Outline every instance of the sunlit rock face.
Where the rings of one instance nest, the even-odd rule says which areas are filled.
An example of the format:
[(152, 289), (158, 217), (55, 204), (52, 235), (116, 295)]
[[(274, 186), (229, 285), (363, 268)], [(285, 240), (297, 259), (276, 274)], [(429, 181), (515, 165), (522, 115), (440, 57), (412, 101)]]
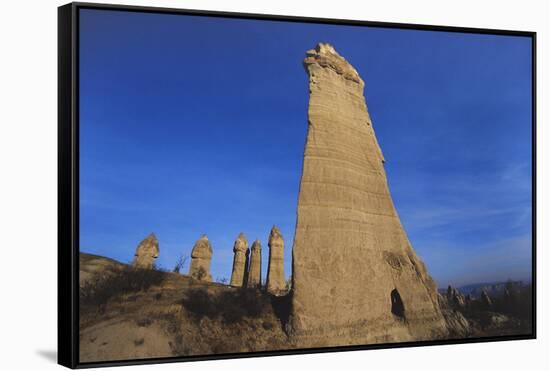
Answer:
[(132, 265), (138, 268), (153, 269), (155, 265), (155, 262), (159, 255), (159, 243), (154, 233), (151, 234), (141, 241), (136, 250), (134, 258)]
[(309, 90), (308, 129), (298, 203), (296, 232), (293, 248), (292, 304), (289, 330), (295, 341), (305, 346), (323, 346), (419, 340), (439, 338), (449, 333), (438, 303), (436, 285), (411, 246), (392, 202), (384, 168), (384, 157), (377, 141), (363, 93), (365, 84), (356, 69), (327, 44), (319, 44), (315, 49), (307, 51), (304, 65), (309, 78)]
[(268, 242), (269, 252), (269, 261), (267, 278), (266, 283), (267, 291), (272, 294), (278, 296), (286, 294), (286, 285), (284, 267), (284, 240), (281, 231), (275, 226), (273, 226), (270, 233)]
[(244, 233), (240, 233), (235, 242), (233, 250), (234, 252), (234, 258), (231, 278), (230, 285), (236, 287), (241, 287), (245, 285), (248, 266), (249, 253), (248, 242)]
[(261, 286), (261, 244), (259, 240), (255, 240), (251, 247), (250, 260), (247, 282), (247, 287), (254, 287), (256, 288)]
[(195, 244), (192, 250), (191, 257), (191, 262), (190, 266), (189, 275), (198, 280), (210, 282), (212, 281), (212, 277), (210, 271), (211, 262), (213, 251), (211, 244), (207, 236), (203, 235)]

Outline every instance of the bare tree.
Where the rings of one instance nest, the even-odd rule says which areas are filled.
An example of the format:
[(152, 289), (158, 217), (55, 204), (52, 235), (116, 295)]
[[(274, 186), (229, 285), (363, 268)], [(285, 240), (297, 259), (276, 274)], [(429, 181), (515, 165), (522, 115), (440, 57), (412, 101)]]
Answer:
[(183, 267), (188, 259), (188, 256), (185, 256), (185, 258), (182, 254), (182, 256), (180, 256), (176, 263), (175, 268), (174, 266), (173, 272), (178, 273), (180, 273)]

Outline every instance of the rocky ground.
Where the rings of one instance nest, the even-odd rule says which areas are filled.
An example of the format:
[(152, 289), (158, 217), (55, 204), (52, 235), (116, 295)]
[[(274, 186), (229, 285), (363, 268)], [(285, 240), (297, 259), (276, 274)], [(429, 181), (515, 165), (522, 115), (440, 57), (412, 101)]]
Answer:
[(527, 335), (532, 333), (532, 297), (531, 286), (517, 286), (511, 285), (502, 295), (490, 297), (484, 290), (480, 297), (465, 296), (457, 289), (449, 287), (444, 295), (439, 294), (440, 307), (451, 330), (451, 338), (479, 338), (512, 335)]
[(152, 270), (136, 269), (103, 257), (80, 253), (81, 286), (80, 305), (80, 362), (89, 362), (194, 355), (234, 353), (268, 350), (289, 349), (289, 343), (283, 328), (286, 316), (284, 299), (270, 296), (257, 289), (236, 289), (223, 284), (202, 282), (181, 274)]

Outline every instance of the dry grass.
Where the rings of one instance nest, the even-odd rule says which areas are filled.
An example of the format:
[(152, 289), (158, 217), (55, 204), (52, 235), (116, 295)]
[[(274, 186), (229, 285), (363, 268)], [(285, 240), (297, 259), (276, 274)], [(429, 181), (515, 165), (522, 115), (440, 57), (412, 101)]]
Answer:
[(269, 303), (267, 295), (260, 291), (255, 289), (247, 289), (243, 288), (237, 289), (232, 289), (218, 293), (211, 293), (205, 288), (196, 288), (188, 291), (185, 298), (180, 302), (185, 309), (199, 320), (204, 317), (212, 319), (221, 318), (225, 324), (233, 324), (242, 320), (246, 317), (260, 317), (263, 313), (267, 311), (266, 305)]
[(128, 296), (127, 301), (135, 301), (138, 297), (130, 295), (137, 293), (146, 291), (152, 287), (161, 285), (164, 279), (164, 273), (156, 270), (152, 270), (136, 268), (129, 266), (112, 268), (100, 275), (98, 275), (84, 284), (80, 289), (79, 294), (79, 299), (81, 312), (87, 312), (97, 310), (102, 311), (110, 300), (117, 297)]
[[(258, 289), (240, 289), (221, 284), (199, 281), (188, 276), (170, 272), (138, 270), (119, 263), (112, 266), (100, 261), (100, 257), (87, 260), (104, 269), (95, 271), (82, 286), (80, 298), (81, 304), (80, 328), (81, 338), (81, 355), (85, 360), (104, 359), (119, 359), (137, 354), (160, 357), (245, 352), (282, 349), (287, 349), (291, 346), (283, 329), (290, 307), (288, 298), (276, 298)], [(90, 271), (90, 266), (81, 261), (81, 268)]]

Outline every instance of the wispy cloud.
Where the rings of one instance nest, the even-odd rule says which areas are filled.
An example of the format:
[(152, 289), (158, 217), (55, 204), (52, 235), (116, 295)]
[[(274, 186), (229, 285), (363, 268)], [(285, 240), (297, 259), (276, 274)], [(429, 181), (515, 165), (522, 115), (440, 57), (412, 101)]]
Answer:
[(449, 174), (427, 175), (433, 182), (428, 192), (421, 193), (417, 198), (412, 191), (406, 197), (402, 197), (397, 205), (404, 225), (415, 248), (427, 263), (430, 271), (439, 283), (444, 285), (448, 283), (459, 284), (506, 279), (529, 279), (531, 274), (531, 185), (530, 164), (516, 163), (504, 167), (498, 171), (488, 172), (477, 177), (469, 174)]

